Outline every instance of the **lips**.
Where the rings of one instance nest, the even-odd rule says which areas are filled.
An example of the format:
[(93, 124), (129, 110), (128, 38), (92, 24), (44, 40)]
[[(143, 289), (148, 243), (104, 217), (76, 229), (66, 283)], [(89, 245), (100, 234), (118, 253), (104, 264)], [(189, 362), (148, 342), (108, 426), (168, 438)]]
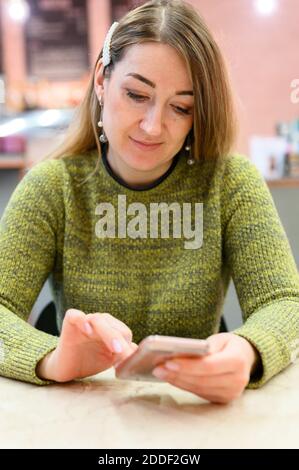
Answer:
[(147, 142), (148, 143), (143, 143), (134, 139), (133, 140), (130, 136), (130, 139), (134, 145), (135, 147), (144, 152), (150, 152), (155, 150), (159, 148), (162, 144), (163, 143), (150, 144)]
[(147, 142), (139, 141), (135, 139), (132, 138), (133, 141), (140, 144), (147, 146), (152, 146), (159, 145), (162, 143), (158, 142)]

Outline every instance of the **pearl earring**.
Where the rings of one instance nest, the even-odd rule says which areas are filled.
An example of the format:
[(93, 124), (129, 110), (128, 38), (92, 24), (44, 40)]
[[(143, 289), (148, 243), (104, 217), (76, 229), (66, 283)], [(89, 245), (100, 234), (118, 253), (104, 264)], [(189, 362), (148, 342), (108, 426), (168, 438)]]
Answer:
[(188, 139), (187, 142), (185, 146), (185, 149), (187, 153), (187, 164), (191, 166), (195, 163), (195, 160), (191, 154), (190, 150), (191, 150), (190, 138), (188, 135)]
[(102, 117), (103, 109), (102, 99), (100, 96), (100, 103), (99, 101), (100, 107), (100, 119), (97, 124), (98, 126), (98, 127), (102, 128), (101, 135), (100, 133), (99, 139), (101, 143), (107, 143), (108, 141), (108, 140), (103, 128), (103, 121)]

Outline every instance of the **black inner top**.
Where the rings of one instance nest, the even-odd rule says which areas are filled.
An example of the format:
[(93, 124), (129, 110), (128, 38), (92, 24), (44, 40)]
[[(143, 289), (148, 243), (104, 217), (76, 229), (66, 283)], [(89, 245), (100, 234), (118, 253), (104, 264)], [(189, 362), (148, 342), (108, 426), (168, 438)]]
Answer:
[(172, 172), (176, 166), (180, 156), (181, 152), (180, 150), (173, 158), (171, 165), (168, 170), (155, 181), (153, 183), (140, 187), (136, 188), (127, 184), (125, 181), (115, 174), (110, 165), (107, 158), (107, 145), (105, 144), (101, 146), (102, 152), (102, 159), (105, 167), (107, 171), (113, 179), (126, 188), (138, 191), (142, 191), (146, 190), (151, 189), (157, 186), (169, 176)]

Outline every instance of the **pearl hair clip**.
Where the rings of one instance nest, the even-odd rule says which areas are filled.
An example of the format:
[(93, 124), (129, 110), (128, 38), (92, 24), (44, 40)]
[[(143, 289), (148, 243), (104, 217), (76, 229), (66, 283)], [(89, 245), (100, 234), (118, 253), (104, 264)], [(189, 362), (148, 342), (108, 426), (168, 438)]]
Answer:
[(103, 51), (103, 56), (102, 54), (103, 59), (103, 63), (104, 67), (108, 65), (109, 64), (111, 60), (110, 51), (110, 46), (112, 37), (115, 30), (119, 23), (118, 22), (114, 22), (111, 26), (107, 34), (104, 42)]

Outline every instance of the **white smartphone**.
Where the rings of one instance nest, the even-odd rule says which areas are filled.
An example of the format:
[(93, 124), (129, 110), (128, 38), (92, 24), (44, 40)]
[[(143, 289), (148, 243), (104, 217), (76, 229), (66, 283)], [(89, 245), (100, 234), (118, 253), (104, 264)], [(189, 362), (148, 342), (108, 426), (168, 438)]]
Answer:
[(169, 359), (175, 357), (197, 357), (209, 354), (210, 350), (208, 341), (199, 339), (185, 338), (169, 336), (155, 335), (151, 335), (142, 340), (134, 353), (115, 367), (115, 373), (116, 377), (122, 379), (148, 381), (160, 382), (161, 380), (152, 375), (152, 371), (155, 367)]

